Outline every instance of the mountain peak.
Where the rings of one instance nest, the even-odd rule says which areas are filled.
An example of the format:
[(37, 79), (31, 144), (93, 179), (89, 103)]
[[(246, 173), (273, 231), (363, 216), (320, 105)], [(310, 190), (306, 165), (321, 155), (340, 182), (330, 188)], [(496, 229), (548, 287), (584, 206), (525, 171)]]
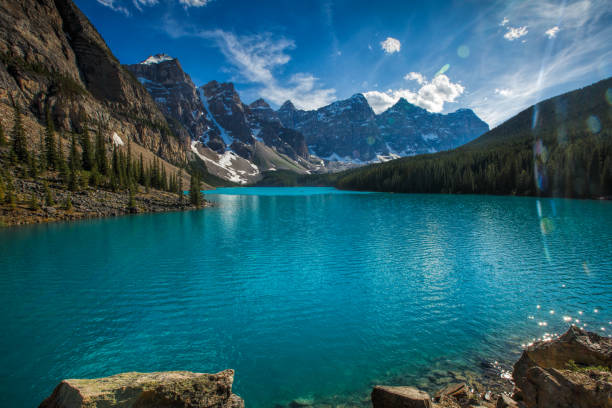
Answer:
[(145, 60), (139, 63), (145, 65), (158, 64), (162, 62), (175, 60), (176, 59), (167, 55), (168, 54), (160, 53), (162, 54), (158, 54), (150, 56)]
[(269, 104), (262, 98), (260, 98), (256, 100), (249, 105), (249, 108), (254, 109), (271, 109)]
[(297, 110), (293, 103), (289, 100), (288, 100), (284, 102), (279, 109), (279, 110), (286, 111), (293, 111)]
[(355, 93), (349, 98), (349, 102), (350, 101), (362, 104), (368, 104), (367, 100), (363, 94), (361, 93)]
[(404, 98), (400, 97), (398, 101), (388, 109), (391, 109), (396, 110), (400, 109), (405, 111), (409, 110), (418, 111), (424, 111), (424, 109), (413, 104), (409, 102)]

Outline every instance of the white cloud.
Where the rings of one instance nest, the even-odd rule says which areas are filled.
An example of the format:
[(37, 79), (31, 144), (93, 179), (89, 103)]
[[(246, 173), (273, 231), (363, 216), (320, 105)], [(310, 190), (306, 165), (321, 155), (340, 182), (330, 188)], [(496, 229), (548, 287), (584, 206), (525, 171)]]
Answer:
[(208, 4), (209, 0), (179, 0), (179, 3), (186, 7), (202, 7)]
[(524, 26), (520, 27), (508, 27), (508, 31), (504, 34), (504, 38), (510, 41), (520, 38), (524, 36), (528, 33), (527, 26)]
[(142, 11), (142, 7), (145, 6), (153, 6), (158, 4), (158, 0), (133, 0), (133, 5), (140, 11)]
[[(135, 8), (139, 11), (143, 11), (143, 7), (151, 7), (159, 4), (159, 0), (95, 0), (100, 4), (127, 16), (131, 14), (127, 6), (131, 2), (134, 8)], [(179, 4), (185, 8), (192, 7), (202, 7), (207, 5), (211, 0), (177, 0)]]
[(495, 94), (505, 97), (509, 97), (513, 94), (512, 90), (505, 88), (496, 88), (494, 92), (495, 92)]
[(386, 40), (385, 40), (380, 43), (381, 47), (385, 52), (385, 53), (390, 54), (400, 51), (401, 45), (400, 41), (396, 39), (391, 37), (387, 37)]
[[(441, 112), (444, 108), (444, 104), (454, 102), (463, 93), (465, 89), (461, 84), (451, 82), (449, 78), (443, 74), (435, 76), (431, 81), (427, 81), (420, 73), (410, 73), (408, 79), (416, 80), (421, 86), (417, 91), (406, 89), (389, 90), (385, 92), (375, 91), (370, 91), (363, 94), (377, 114), (387, 109), (397, 102), (401, 98), (405, 98), (408, 102), (421, 107), (431, 112)], [(421, 78), (422, 82), (418, 82)]]
[(560, 30), (561, 29), (557, 26), (555, 26), (545, 31), (545, 35), (549, 38), (551, 39), (556, 37), (557, 34)]
[(125, 7), (120, 5), (121, 1), (113, 0), (96, 0), (98, 3), (113, 10), (121, 13), (127, 16), (131, 15), (130, 14), (129, 10)]
[(243, 36), (239, 37), (231, 33), (220, 30), (198, 32), (197, 36), (213, 40), (230, 63), (236, 68), (239, 75), (248, 82), (258, 84), (262, 86), (258, 92), (260, 96), (276, 104), (280, 104), (289, 99), (300, 109), (314, 109), (328, 104), (335, 100), (335, 89), (331, 88), (323, 89), (318, 86), (318, 79), (309, 73), (295, 73), (284, 85), (275, 77), (273, 70), (290, 62), (290, 57), (286, 52), (296, 47), (294, 42), (285, 38), (273, 39), (270, 34)]
[(509, 19), (506, 17), (504, 17), (500, 24), (500, 26), (505, 26), (509, 23)]
[(422, 74), (415, 72), (411, 72), (407, 74), (404, 77), (405, 80), (414, 80), (418, 82), (419, 84), (423, 84), (425, 82), (425, 78)]

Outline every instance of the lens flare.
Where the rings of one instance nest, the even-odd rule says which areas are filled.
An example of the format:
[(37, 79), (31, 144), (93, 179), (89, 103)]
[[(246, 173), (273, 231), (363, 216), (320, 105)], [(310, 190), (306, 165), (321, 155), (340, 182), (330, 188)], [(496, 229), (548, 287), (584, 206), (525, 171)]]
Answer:
[[(553, 226), (554, 228), (553, 221), (550, 219), (545, 217), (541, 219), (540, 224), (541, 232), (543, 235), (547, 235), (553, 231)], [(555, 312), (550, 311), (553, 313)]]
[(449, 70), (450, 66), (450, 64), (446, 64), (434, 75), (437, 76), (443, 74)]
[(561, 125), (557, 130), (557, 140), (560, 145), (562, 145), (566, 143), (568, 139), (567, 136), (567, 130), (565, 126), (563, 125)]
[(369, 145), (373, 145), (375, 142), (375, 138), (371, 136), (369, 136), (366, 140), (366, 141), (368, 144)]
[(612, 105), (612, 89), (610, 88), (608, 88), (605, 93), (605, 98), (608, 103), (608, 104)]
[(596, 116), (592, 115), (587, 119), (587, 128), (588, 128), (590, 132), (595, 133), (595, 134), (600, 132), (601, 128), (601, 124), (599, 120)]
[(457, 52), (458, 56), (462, 58), (466, 58), (469, 57), (470, 53), (470, 51), (469, 47), (465, 45), (461, 45), (460, 47), (459, 45)]

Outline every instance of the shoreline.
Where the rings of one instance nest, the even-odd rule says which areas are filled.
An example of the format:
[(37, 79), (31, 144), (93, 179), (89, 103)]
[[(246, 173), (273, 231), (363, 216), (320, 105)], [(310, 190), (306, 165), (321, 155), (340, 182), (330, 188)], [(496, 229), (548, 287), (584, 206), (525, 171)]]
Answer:
[[(0, 205), (0, 228), (12, 228), (27, 225), (47, 224), (92, 219), (112, 218), (133, 215), (188, 211), (192, 211), (214, 206), (212, 202), (204, 199), (201, 207), (197, 207), (190, 204), (186, 195), (181, 201), (176, 194), (153, 189), (147, 192), (140, 188), (134, 195), (135, 208), (131, 208), (129, 204), (129, 192), (116, 192), (88, 187), (74, 192), (58, 187), (59, 183), (48, 185), (49, 193), (53, 198), (53, 205), (46, 205), (44, 185), (40, 182), (22, 179), (15, 179), (15, 189), (17, 198), (15, 205), (5, 204)], [(34, 196), (35, 202), (31, 201)]]
[[(467, 378), (440, 381), (432, 396), (417, 384), (393, 385), (374, 383), (370, 387), (371, 393), (364, 392), (352, 401), (340, 396), (322, 400), (306, 397), (295, 399), (287, 404), (275, 404), (274, 408), (347, 408), (351, 407), (398, 408), (537, 408), (545, 407), (572, 408), (609, 407), (612, 395), (612, 339), (572, 326), (562, 336), (536, 342), (524, 348), (520, 357), (513, 365), (509, 390), (492, 390)], [(215, 374), (195, 373), (184, 371), (176, 371), (145, 373), (122, 373), (103, 378), (63, 380), (38, 408), (98, 408), (119, 406), (117, 401), (121, 401), (121, 407), (153, 408), (164, 405), (164, 401), (172, 401), (174, 406), (189, 406), (225, 408), (245, 408), (245, 402), (242, 397), (232, 392), (235, 370), (229, 369)]]

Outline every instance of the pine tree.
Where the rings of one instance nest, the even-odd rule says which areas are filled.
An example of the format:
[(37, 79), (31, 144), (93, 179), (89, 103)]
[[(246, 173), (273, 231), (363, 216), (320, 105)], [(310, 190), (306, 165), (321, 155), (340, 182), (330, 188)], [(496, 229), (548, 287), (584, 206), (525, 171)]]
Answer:
[(142, 153), (141, 152), (139, 157), (138, 172), (138, 183), (144, 186), (146, 182), (144, 177), (146, 177), (145, 172)]
[(129, 188), (129, 196), (128, 207), (128, 211), (132, 213), (136, 213), (137, 211), (137, 207), (134, 194), (133, 188)]
[(83, 124), (83, 131), (81, 135), (80, 139), (82, 150), (82, 154), (81, 158), (82, 164), (83, 169), (87, 171), (91, 171), (95, 165), (94, 160), (91, 142), (89, 134), (87, 127), (87, 124)]
[(57, 158), (56, 160), (58, 169), (60, 174), (60, 178), (61, 178), (65, 184), (69, 181), (69, 168), (64, 158), (63, 148), (62, 143), (62, 137), (58, 133), (58, 141)]
[(190, 203), (200, 209), (202, 202), (201, 183), (198, 174), (191, 174), (190, 197)]
[(12, 148), (12, 154), (17, 161), (23, 163), (28, 163), (29, 155), (27, 147), (26, 137), (21, 115), (21, 110), (17, 104), (15, 103), (13, 107), (14, 109), (14, 122), (12, 134), (13, 141)]
[(29, 202), (29, 206), (31, 210), (38, 210), (40, 207), (40, 205), (37, 198), (35, 194), (31, 194), (31, 196)]
[(64, 208), (67, 212), (71, 212), (73, 210), (73, 206), (70, 195), (68, 195), (65, 200), (64, 204)]
[(4, 202), (7, 191), (7, 187), (5, 183), (4, 178), (1, 172), (0, 173), (0, 203), (2, 203)]
[(96, 147), (95, 149), (96, 153), (95, 155), (96, 165), (99, 173), (103, 175), (108, 175), (108, 162), (106, 154), (105, 142), (101, 127), (99, 125), (96, 137)]
[(45, 132), (45, 144), (46, 166), (47, 169), (58, 169), (58, 161), (56, 144), (55, 139), (55, 131), (53, 121), (49, 109), (47, 109), (46, 114), (46, 120), (47, 122)]
[(81, 162), (79, 156), (77, 148), (77, 144), (75, 136), (74, 137), (74, 133), (71, 138), (71, 146), (69, 156), (69, 167), (71, 171), (75, 171), (80, 170), (81, 166)]
[(0, 123), (0, 147), (7, 145), (6, 134), (5, 136), (4, 128), (1, 122)]
[(45, 206), (51, 206), (55, 205), (55, 202), (51, 191), (46, 181), (43, 185), (44, 186), (45, 200)]

